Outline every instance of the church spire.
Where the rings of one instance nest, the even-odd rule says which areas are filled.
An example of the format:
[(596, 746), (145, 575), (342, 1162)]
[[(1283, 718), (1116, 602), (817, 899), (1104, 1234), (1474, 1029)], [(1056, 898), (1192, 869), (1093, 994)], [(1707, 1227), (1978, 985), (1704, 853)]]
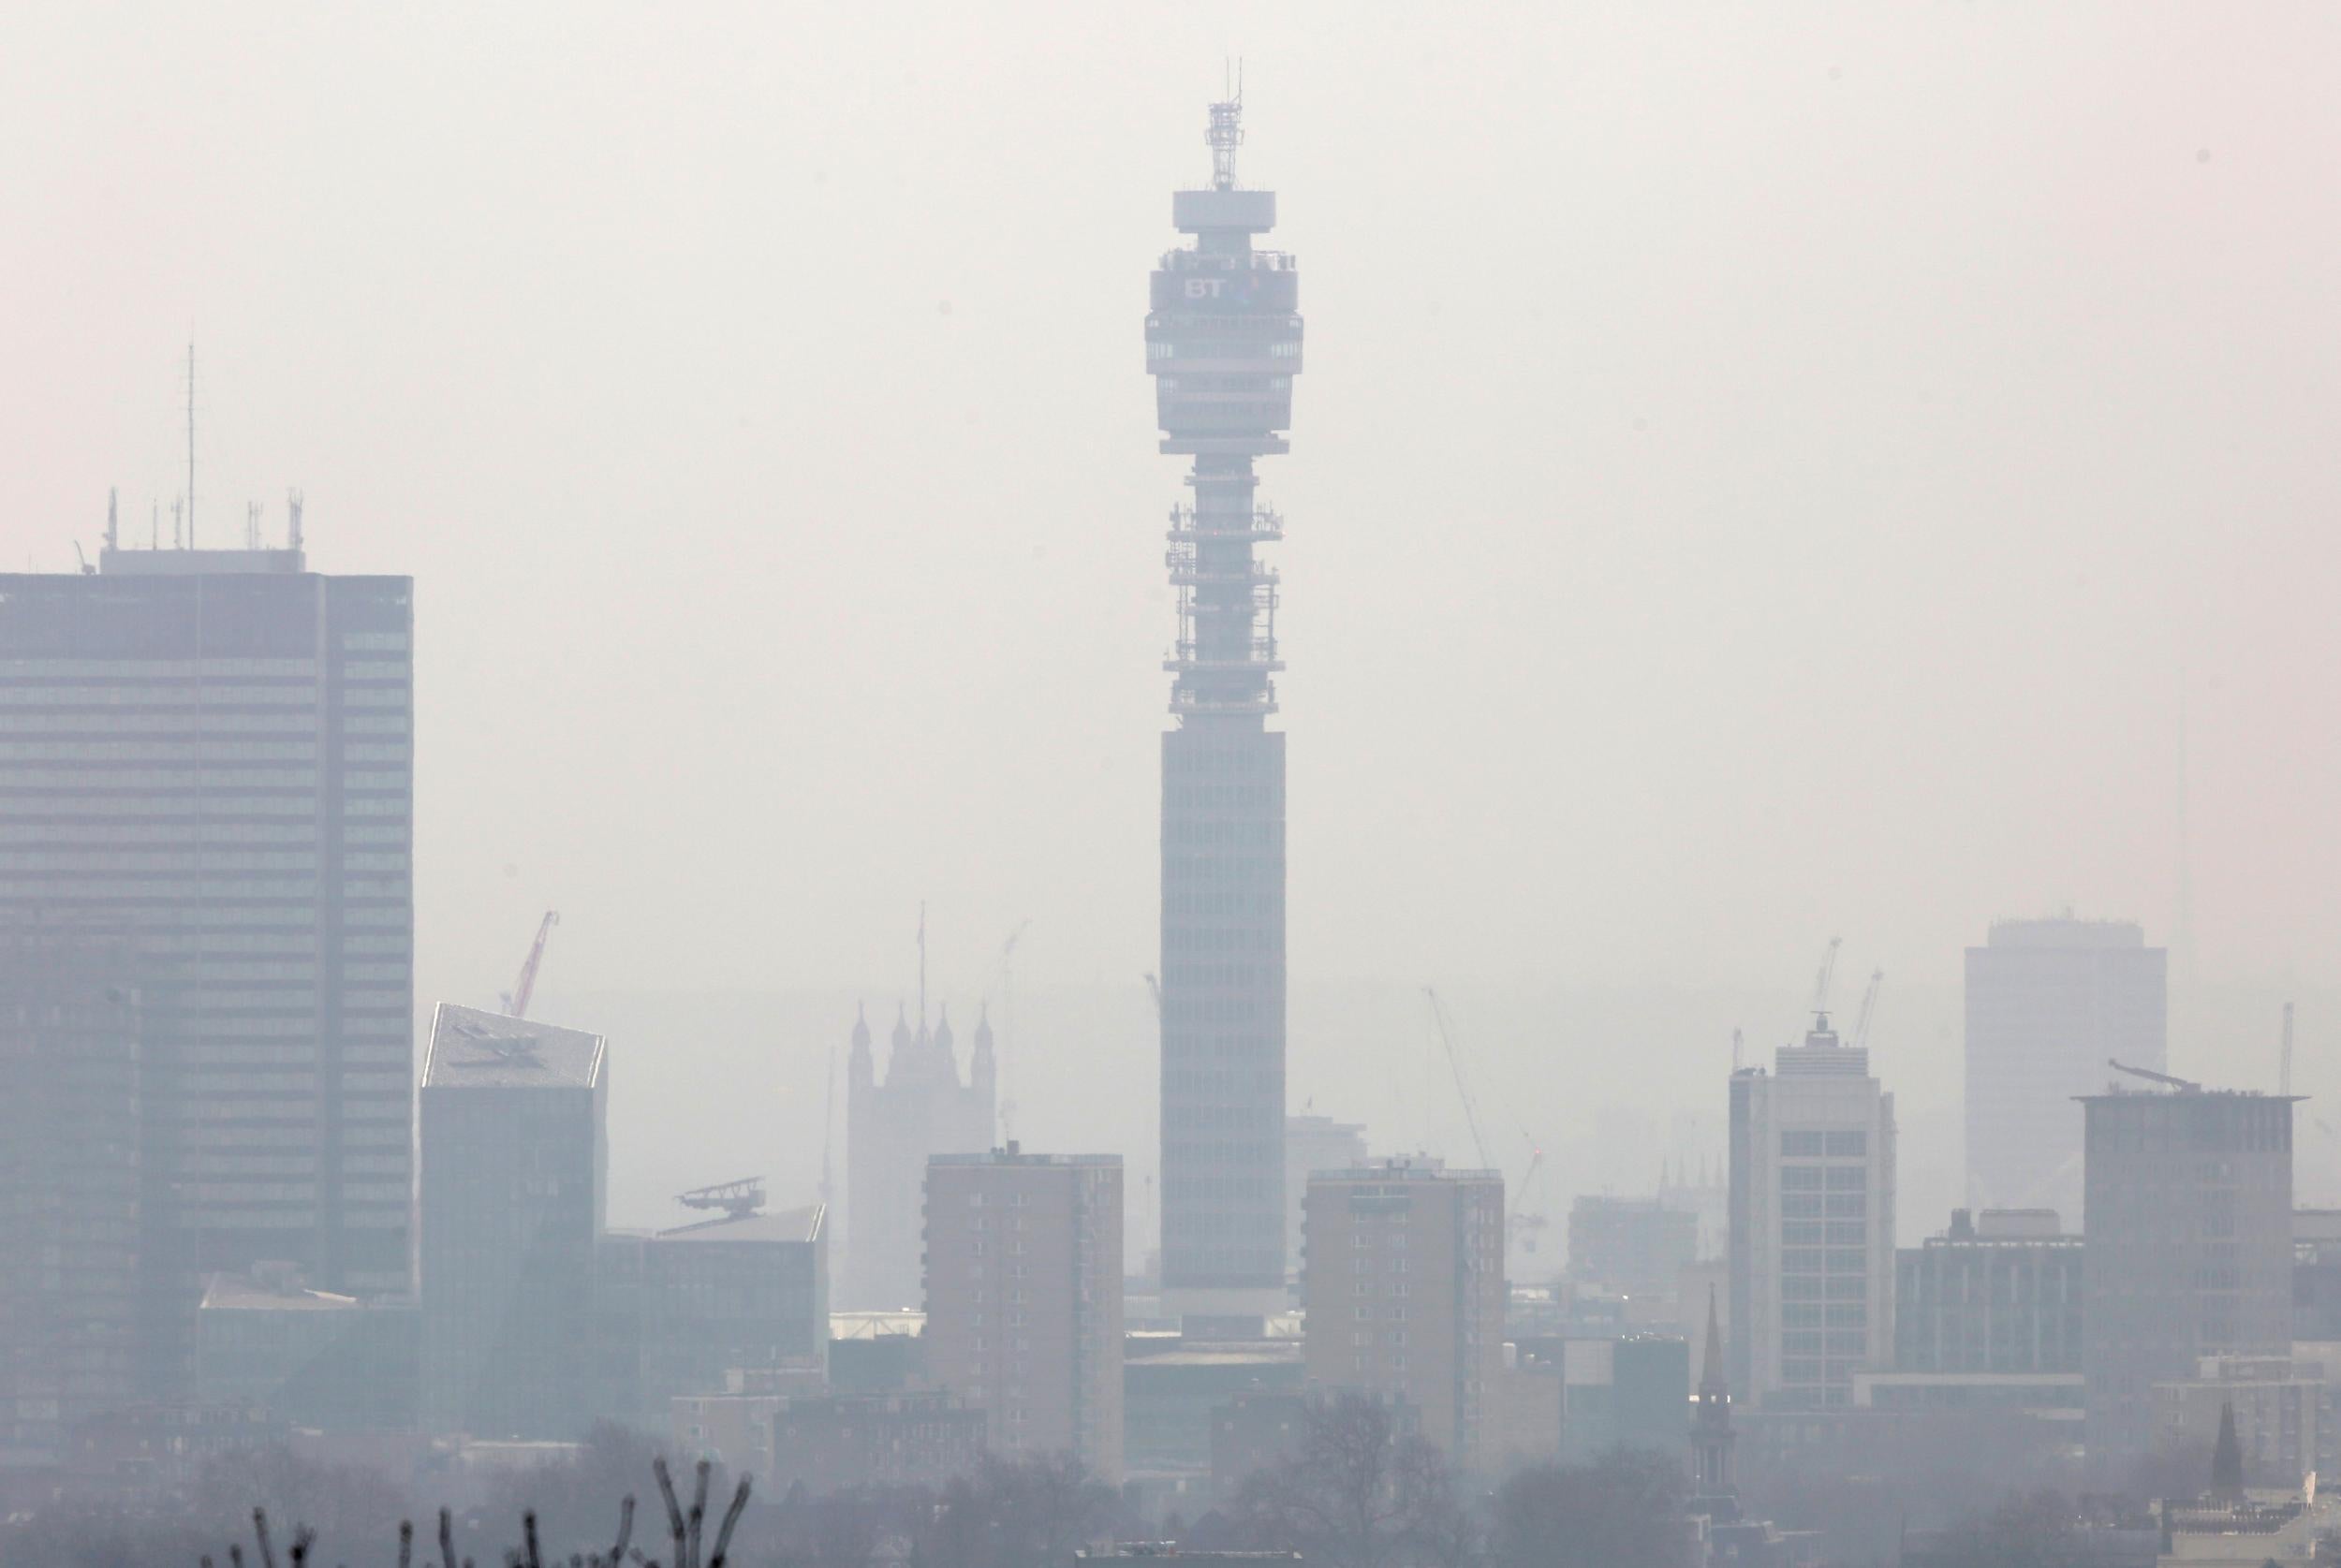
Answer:
[(1719, 1520), (1737, 1517), (1736, 1491), (1732, 1475), (1732, 1453), (1735, 1438), (1730, 1420), (1730, 1396), (1725, 1371), (1724, 1344), (1715, 1287), (1711, 1285), (1702, 1371), (1693, 1403), (1691, 1443), (1693, 1449), (1695, 1508)]
[(2223, 1400), (2219, 1427), (2213, 1455), (2210, 1496), (2225, 1502), (2241, 1502), (2245, 1494), (2244, 1466), (2231, 1400)]
[(1702, 1369), (1699, 1388), (1702, 1400), (1711, 1392), (1719, 1395), (1728, 1402), (1729, 1394), (1724, 1369), (1723, 1347), (1715, 1289), (1711, 1283), (1708, 1317), (1704, 1343)]

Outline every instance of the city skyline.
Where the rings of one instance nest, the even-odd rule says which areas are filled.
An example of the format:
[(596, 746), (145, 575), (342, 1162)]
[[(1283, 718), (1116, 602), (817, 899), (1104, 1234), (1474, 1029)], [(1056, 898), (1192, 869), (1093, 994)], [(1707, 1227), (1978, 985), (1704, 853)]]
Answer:
[[(357, 1522), (441, 1490), (440, 1556), (508, 1512), (575, 1562), (580, 1503), (652, 1461), (675, 1558), (754, 1561), (1020, 1568), (1108, 1557), (1276, 1558), (1401, 1568), (1985, 1568), (2006, 1560), (2163, 1568), (2240, 1536), (2278, 1568), (2341, 1554), (2341, 824), (2340, 645), (2322, 608), (2334, 415), (2341, 205), (2298, 198), (2303, 125), (2341, 145), (2341, 107), (2271, 36), (2341, 65), (2341, 17), (2150, 29), (2093, 0), (2060, 17), (1466, 15), (1310, 54), (1307, 0), (1173, 112), (1162, 66), (1228, 0), (1147, 37), (1105, 14), (1066, 34), (1061, 94), (965, 22), (811, 17), (792, 35), (725, 0), (694, 17), (586, 13), (525, 73), (503, 16), (423, 58), (428, 27), (330, 16), (252, 29), (219, 58), (287, 82), (264, 110), (161, 83), (186, 123), (157, 138), (146, 99), (79, 100), (119, 22), (41, 25), (24, 94), (62, 132), (34, 163), (33, 240), (0, 240), (91, 346), (0, 300), (29, 452), (0, 469), (0, 549), (73, 530), (103, 440), (125, 448), (89, 540), (0, 584), (0, 1558), (77, 1536), (145, 1562), (230, 1527)], [(165, 430), (128, 388), (166, 310), (186, 305)], [(107, 237), (208, 196), (219, 213), (130, 251)], [(370, 116), (368, 97), (428, 80), (415, 112)]]

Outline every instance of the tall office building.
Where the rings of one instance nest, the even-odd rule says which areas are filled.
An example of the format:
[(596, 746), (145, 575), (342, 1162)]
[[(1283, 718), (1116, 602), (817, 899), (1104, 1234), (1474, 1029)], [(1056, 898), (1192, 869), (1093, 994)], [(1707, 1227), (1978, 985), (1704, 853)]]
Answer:
[(0, 575), (0, 917), (99, 919), (132, 935), (143, 1018), (143, 1243), (181, 1279), (188, 1365), (200, 1274), (289, 1259), (326, 1290), (403, 1291), (408, 1283), (412, 1069), (411, 909), (411, 579), (324, 576), (309, 571), (299, 550), (125, 550), (110, 538), (94, 574)]
[(140, 1149), (139, 1018), (128, 945), (118, 938), (66, 926), (0, 926), (0, 1470), (58, 1461), (76, 1422), (134, 1402), (139, 1326), (152, 1279), (142, 1271), (139, 1232)]
[(1717, 1304), (1712, 1287), (1708, 1298), (1701, 1376), (1693, 1395), (1690, 1424), (1692, 1511), (1729, 1522), (1738, 1516), (1733, 1452), (1736, 1441), (1730, 1416), (1731, 1397), (1725, 1369), (1724, 1335), (1718, 1320)]
[(1492, 1462), (1503, 1361), (1505, 1210), (1503, 1177), (1494, 1171), (1447, 1171), (1436, 1161), (1392, 1159), (1311, 1176), (1306, 1201), (1306, 1253), (1303, 1278), (1305, 1369), (1312, 1387), (1402, 1399), (1419, 1413), (1421, 1433), (1467, 1470)]
[(926, 1190), (926, 1338), (929, 1378), (987, 1414), (991, 1449), (1012, 1458), (1072, 1455), (1108, 1484), (1119, 1484), (1123, 1469), (1123, 1180), (1120, 1155), (1033, 1155), (1013, 1143), (985, 1154), (938, 1154), (929, 1162)]
[(848, 1059), (847, 1101), (848, 1140), (844, 1273), (839, 1304), (850, 1310), (903, 1310), (918, 1303), (921, 1289), (921, 1214), (927, 1161), (935, 1154), (980, 1152), (994, 1146), (997, 1071), (988, 1018), (979, 1018), (964, 1083), (947, 1008), (932, 1032), (926, 1022), (922, 971), (920, 1023), (915, 1033), (898, 1012), (883, 1080), (878, 1077), (866, 1018), (857, 1017)]
[(1173, 193), (1172, 223), (1195, 243), (1167, 253), (1153, 274), (1145, 336), (1164, 453), (1191, 457), (1190, 502), (1170, 509), (1167, 560), (1179, 608), (1170, 708), (1176, 722), (1162, 740), (1160, 1078), (1162, 1274), (1166, 1303), (1173, 1312), (1226, 1316), (1272, 1312), (1285, 1305), (1285, 736), (1266, 726), (1275, 709), (1277, 574), (1254, 557), (1255, 547), (1282, 538), (1281, 518), (1257, 501), (1255, 459), (1287, 451), (1293, 376), (1303, 368), (1296, 264), (1289, 255), (1252, 247), (1275, 223), (1274, 193), (1238, 186), (1241, 102), (1210, 109), (1211, 188)]
[(2292, 1098), (2254, 1093), (2210, 1092), (2176, 1082), (2169, 1092), (2110, 1092), (2084, 1097), (2086, 1150), (2083, 1288), (2085, 1439), (2093, 1460), (2117, 1466), (2152, 1450), (2155, 1383), (2192, 1378), (2207, 1356), (2288, 1356), (2293, 1334)]
[(2167, 1050), (2167, 961), (2165, 949), (2147, 946), (2136, 923), (2067, 918), (1995, 921), (1983, 946), (1966, 948), (1965, 994), (1966, 1197), (1971, 1209), (2054, 1208), (2066, 1225), (2079, 1229), (2083, 1119), (2074, 1099), (2103, 1089), (2110, 1058), (2154, 1071), (2165, 1069)]
[(1855, 1371), (1890, 1366), (1893, 1349), (1895, 1133), (1892, 1098), (1870, 1073), (1866, 1048), (1844, 1045), (1823, 1014), (1802, 1044), (1779, 1048), (1772, 1074), (1757, 1067), (1735, 1072), (1730, 1079), (1730, 1309), (1732, 1383), (1761, 1409), (1834, 1409), (1848, 1404)]
[(420, 1289), (423, 1368), (421, 1407), (427, 1430), (495, 1439), (567, 1440), (582, 1433), (594, 1412), (596, 1249), (606, 1220), (608, 1047), (598, 1035), (442, 1003), (435, 1012), (420, 1091)]

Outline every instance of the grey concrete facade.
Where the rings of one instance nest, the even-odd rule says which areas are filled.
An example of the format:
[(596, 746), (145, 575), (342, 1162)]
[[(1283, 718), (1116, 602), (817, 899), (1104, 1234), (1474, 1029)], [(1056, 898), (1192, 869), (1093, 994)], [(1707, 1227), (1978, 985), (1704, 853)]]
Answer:
[(146, 1022), (144, 1208), (149, 1238), (181, 1265), (188, 1337), (200, 1272), (289, 1258), (322, 1288), (397, 1292), (408, 1287), (412, 1067), (411, 735), (411, 581), (405, 578), (318, 576), (296, 550), (108, 550), (96, 574), (0, 576), (0, 916), (99, 918), (134, 932)]

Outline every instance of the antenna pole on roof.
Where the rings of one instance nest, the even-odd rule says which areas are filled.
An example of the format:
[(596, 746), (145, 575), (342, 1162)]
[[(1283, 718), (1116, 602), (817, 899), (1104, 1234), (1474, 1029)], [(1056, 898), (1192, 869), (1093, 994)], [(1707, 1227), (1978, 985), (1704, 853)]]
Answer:
[(191, 339), (187, 351), (186, 397), (187, 481), (185, 500), (186, 506), (186, 533), (187, 548), (194, 549), (196, 491), (195, 403), (195, 347)]

